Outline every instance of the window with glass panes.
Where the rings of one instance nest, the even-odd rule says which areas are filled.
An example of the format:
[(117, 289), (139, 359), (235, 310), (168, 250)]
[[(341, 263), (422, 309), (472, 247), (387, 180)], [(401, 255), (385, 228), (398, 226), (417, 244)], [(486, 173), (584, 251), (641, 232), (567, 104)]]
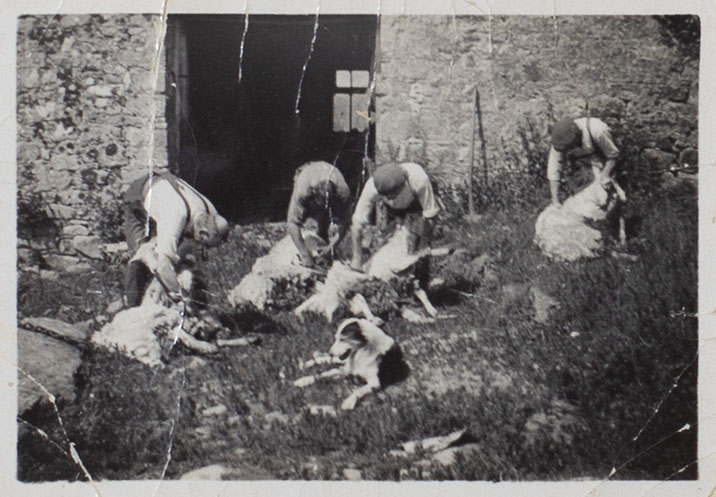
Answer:
[(337, 70), (335, 78), (336, 91), (333, 98), (333, 132), (348, 132), (352, 130), (364, 131), (369, 123), (369, 113), (370, 103), (367, 90), (370, 82), (369, 71), (361, 70)]

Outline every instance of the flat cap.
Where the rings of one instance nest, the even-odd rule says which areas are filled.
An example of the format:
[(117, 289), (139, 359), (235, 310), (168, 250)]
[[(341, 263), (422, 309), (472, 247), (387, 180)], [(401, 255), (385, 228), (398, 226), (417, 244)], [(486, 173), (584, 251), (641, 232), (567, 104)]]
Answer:
[(570, 147), (581, 133), (581, 131), (572, 119), (564, 119), (559, 121), (554, 125), (552, 133), (552, 145), (555, 150), (562, 152), (570, 148)]
[(388, 195), (397, 191), (404, 185), (407, 180), (407, 173), (397, 164), (386, 164), (377, 168), (373, 174), (374, 185), (379, 194), (384, 195)]

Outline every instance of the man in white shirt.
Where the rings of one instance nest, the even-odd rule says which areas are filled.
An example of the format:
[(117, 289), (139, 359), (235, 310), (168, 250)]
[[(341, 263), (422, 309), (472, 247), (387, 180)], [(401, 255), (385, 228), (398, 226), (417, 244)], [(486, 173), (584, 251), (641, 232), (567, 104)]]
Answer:
[(563, 119), (555, 124), (552, 133), (552, 139), (547, 166), (547, 179), (549, 180), (552, 203), (556, 205), (561, 205), (559, 197), (559, 187), (562, 176), (563, 167), (567, 157), (579, 161), (586, 161), (592, 168), (595, 178), (599, 178), (601, 185), (606, 188), (614, 180), (613, 175), (619, 151), (614, 142), (608, 125), (599, 119), (591, 117), (585, 117), (576, 119)]
[(353, 251), (351, 265), (355, 269), (361, 270), (363, 261), (362, 246), (362, 230), (370, 221), (371, 216), (379, 202), (387, 207), (389, 214), (403, 218), (410, 235), (408, 239), (408, 253), (413, 254), (429, 247), (432, 231), (432, 222), (439, 210), (428, 175), (420, 165), (413, 163), (402, 163), (400, 164), (388, 164), (378, 167), (365, 185), (353, 213), (351, 230)]
[[(142, 243), (156, 242), (154, 253), (156, 260), (155, 274), (172, 300), (177, 301), (182, 299), (181, 288), (177, 278), (176, 266), (192, 251), (196, 243), (211, 247), (218, 245), (228, 234), (229, 224), (216, 210), (210, 201), (186, 182), (170, 174), (164, 174), (141, 178), (132, 183), (124, 195), (125, 207), (124, 232), (130, 251), (134, 252)], [(137, 261), (132, 261), (128, 267), (125, 279), (125, 294), (127, 307), (133, 307), (139, 305), (152, 275), (147, 273), (147, 268)]]

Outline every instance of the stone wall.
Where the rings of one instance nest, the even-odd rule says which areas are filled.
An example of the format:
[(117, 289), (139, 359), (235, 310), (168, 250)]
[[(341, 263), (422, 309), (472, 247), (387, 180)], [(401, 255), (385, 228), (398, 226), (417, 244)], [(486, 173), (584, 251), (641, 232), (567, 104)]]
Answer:
[[(591, 17), (483, 17), (417, 16), (407, 17), (383, 16), (380, 29), (380, 47), (376, 105), (377, 122), (376, 143), (377, 160), (413, 160), (425, 164), (439, 181), (453, 185), (466, 184), (470, 158), (473, 88), (479, 89), (489, 175), (506, 168), (535, 167), (534, 158), (546, 155), (551, 123), (563, 117), (589, 115), (602, 118), (613, 127), (618, 144), (627, 139), (656, 167), (668, 167), (685, 150), (697, 147), (698, 61), (688, 61), (664, 35), (657, 19), (645, 16)], [(484, 173), (480, 153), (481, 140), (475, 132), (475, 169), (480, 176)]]
[[(628, 138), (655, 167), (668, 167), (686, 150), (697, 148), (698, 61), (685, 59), (677, 47), (666, 38), (653, 17), (510, 17), (382, 16), (380, 30), (376, 107), (376, 153), (378, 162), (397, 159), (421, 162), (442, 184), (465, 185), (470, 159), (474, 86), (479, 89), (489, 174), (508, 168), (535, 167), (535, 158), (545, 155), (551, 123), (564, 116), (595, 115), (613, 125), (618, 143)], [(167, 167), (165, 54), (157, 57), (156, 44), (161, 27), (158, 15), (69, 15), (20, 17), (17, 27), (17, 82), (18, 254), (21, 267), (78, 270), (89, 267), (81, 260), (106, 258), (109, 243), (120, 241), (121, 193), (128, 181), (146, 171), (151, 163), (159, 170)], [(483, 176), (479, 135), (475, 133), (475, 166), (478, 176)]]
[[(156, 57), (156, 41), (161, 28), (159, 15), (59, 15), (55, 16), (27, 16), (19, 18), (17, 40), (17, 120), (18, 260), (21, 265), (50, 267), (54, 269), (79, 270), (88, 267), (78, 261), (84, 258), (103, 259), (106, 242), (119, 242), (120, 195), (126, 183), (148, 169), (151, 161), (156, 169), (167, 168), (166, 122), (164, 118), (165, 100), (164, 57)], [(159, 63), (158, 75), (153, 74), (153, 67)]]

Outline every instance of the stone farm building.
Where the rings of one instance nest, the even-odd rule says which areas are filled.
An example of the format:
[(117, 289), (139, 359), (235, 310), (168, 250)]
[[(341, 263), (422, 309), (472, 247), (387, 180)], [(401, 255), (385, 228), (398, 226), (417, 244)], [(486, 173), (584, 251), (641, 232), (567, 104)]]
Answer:
[[(234, 223), (281, 219), (287, 203), (294, 169), (304, 161), (320, 159), (336, 163), (355, 190), (362, 180), (362, 156), (374, 157), (378, 164), (392, 159), (421, 162), (442, 187), (461, 188), (466, 184), (473, 138), (476, 172), (489, 176), (507, 168), (534, 167), (535, 148), (546, 146), (551, 123), (562, 116), (596, 115), (605, 120), (657, 167), (667, 167), (697, 148), (698, 57), (689, 57), (664, 28), (663, 20), (648, 16), (582, 17), (320, 16), (312, 48), (315, 16), (251, 16), (246, 30), (243, 16), (169, 15), (163, 44), (161, 18), (156, 15), (63, 15), (20, 17), (17, 26), (17, 126), (18, 255), (20, 267), (37, 265), (60, 270), (82, 270), (89, 259), (102, 259), (121, 242), (121, 192), (128, 182), (152, 169), (172, 171), (198, 186)], [(473, 133), (475, 87), (479, 93), (479, 107), (485, 134)], [(479, 153), (485, 145), (486, 168)]]

